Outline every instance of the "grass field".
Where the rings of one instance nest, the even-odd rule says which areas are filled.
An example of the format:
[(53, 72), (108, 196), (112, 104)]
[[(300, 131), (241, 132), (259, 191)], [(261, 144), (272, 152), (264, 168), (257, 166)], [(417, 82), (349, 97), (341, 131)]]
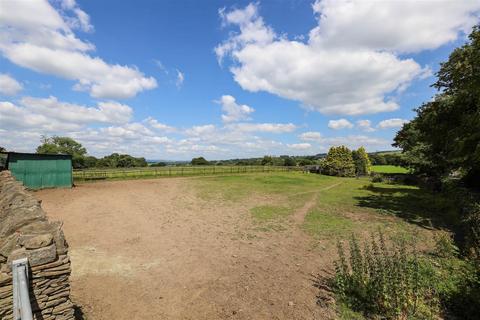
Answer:
[(376, 166), (372, 166), (371, 169), (373, 172), (380, 173), (394, 173), (392, 174), (399, 173), (408, 173), (408, 169), (404, 168), (404, 167), (389, 165), (374, 165)]
[(77, 188), (42, 190), (36, 193), (50, 217), (64, 222), (64, 231), (69, 242), (72, 261), (72, 291), (88, 319), (166, 318), (171, 319), (258, 319), (334, 319), (348, 311), (338, 311), (335, 305), (318, 305), (317, 301), (320, 291), (315, 285), (316, 277), (329, 277), (332, 273), (337, 241), (347, 241), (353, 233), (363, 238), (380, 229), (392, 239), (418, 243), (421, 249), (432, 248), (435, 229), (441, 227), (438, 213), (450, 211), (450, 201), (436, 197), (415, 187), (396, 184), (371, 183), (369, 178), (341, 178), (298, 172), (271, 172), (164, 179), (139, 179), (126, 181), (102, 181), (91, 184), (79, 184)]
[(198, 181), (201, 196), (205, 199), (212, 199), (220, 197), (224, 200), (239, 203), (253, 197), (268, 199), (271, 204), (265, 204), (251, 208), (251, 214), (258, 224), (288, 224), (288, 217), (292, 215), (310, 199), (314, 198), (314, 203), (308, 208), (302, 223), (302, 228), (311, 235), (317, 238), (330, 239), (341, 239), (352, 233), (363, 233), (381, 228), (390, 233), (397, 234), (401, 237), (413, 238), (415, 233), (423, 237), (421, 230), (417, 226), (431, 227), (435, 222), (434, 212), (440, 210), (448, 212), (448, 201), (441, 201), (428, 193), (412, 186), (378, 183), (372, 184), (368, 178), (341, 178), (312, 174), (292, 173), (286, 174), (277, 173), (270, 175), (226, 176), (205, 178)]

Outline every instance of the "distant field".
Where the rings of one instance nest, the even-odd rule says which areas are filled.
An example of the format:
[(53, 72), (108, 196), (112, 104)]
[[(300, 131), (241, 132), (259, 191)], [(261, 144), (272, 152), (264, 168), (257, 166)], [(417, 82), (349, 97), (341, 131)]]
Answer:
[(372, 166), (371, 169), (373, 172), (380, 173), (408, 173), (408, 169), (404, 168), (404, 167), (389, 165), (374, 165), (376, 166)]

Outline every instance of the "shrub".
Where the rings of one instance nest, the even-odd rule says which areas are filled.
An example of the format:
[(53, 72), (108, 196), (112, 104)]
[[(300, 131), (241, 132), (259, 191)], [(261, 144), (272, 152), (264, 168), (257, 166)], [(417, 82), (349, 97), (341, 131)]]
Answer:
[(372, 182), (377, 183), (383, 182), (383, 176), (380, 174), (376, 174), (378, 173), (374, 174), (373, 173), (371, 180)]
[(388, 319), (402, 319), (413, 318), (424, 319), (436, 317), (439, 313), (439, 304), (435, 290), (431, 286), (433, 281), (431, 269), (420, 263), (415, 249), (408, 251), (404, 241), (387, 247), (383, 234), (379, 231), (378, 236), (372, 235), (370, 243), (366, 241), (362, 250), (356, 237), (352, 236), (349, 245), (349, 255), (348, 260), (341, 242), (338, 246), (339, 259), (335, 264), (336, 275), (334, 281), (334, 289), (341, 303), (346, 304), (355, 311), (359, 311), (368, 316), (378, 316)]

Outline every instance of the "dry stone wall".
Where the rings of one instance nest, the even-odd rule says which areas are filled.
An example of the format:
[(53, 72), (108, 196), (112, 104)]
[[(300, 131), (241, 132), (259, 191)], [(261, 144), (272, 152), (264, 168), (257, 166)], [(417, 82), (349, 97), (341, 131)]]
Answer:
[(13, 307), (11, 261), (21, 258), (28, 257), (30, 269), (29, 277), (30, 298), (35, 320), (63, 320), (74, 319), (74, 308), (69, 296), (70, 292), (69, 277), (71, 269), (68, 254), (68, 247), (62, 231), (60, 222), (49, 222), (37, 199), (28, 191), (24, 188), (22, 184), (14, 179), (8, 171), (1, 171), (0, 176), (0, 320), (9, 320), (13, 318)]

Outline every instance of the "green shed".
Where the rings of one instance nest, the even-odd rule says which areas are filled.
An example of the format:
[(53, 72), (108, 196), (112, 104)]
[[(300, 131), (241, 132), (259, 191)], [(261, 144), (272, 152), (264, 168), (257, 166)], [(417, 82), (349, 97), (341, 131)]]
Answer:
[(48, 154), (24, 153), (8, 152), (7, 155), (6, 167), (18, 181), (21, 181), (27, 187), (31, 189), (53, 188), (60, 187), (72, 187), (73, 182), (72, 173), (72, 158), (70, 155)]

